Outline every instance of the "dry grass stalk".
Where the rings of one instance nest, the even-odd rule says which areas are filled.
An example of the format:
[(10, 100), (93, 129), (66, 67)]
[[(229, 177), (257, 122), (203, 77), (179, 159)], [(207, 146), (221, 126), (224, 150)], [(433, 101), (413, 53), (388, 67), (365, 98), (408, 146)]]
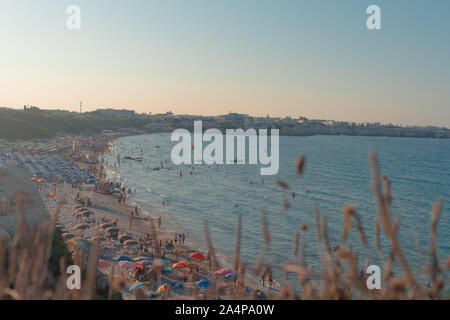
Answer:
[(407, 281), (412, 288), (416, 288), (416, 283), (415, 281), (408, 263), (402, 252), (394, 227), (391, 221), (385, 198), (382, 197), (380, 189), (378, 168), (376, 156), (374, 153), (370, 153), (370, 157), (372, 172), (372, 176), (373, 188), (379, 213), (386, 233), (391, 244), (393, 252), (395, 256), (399, 261), (405, 274)]
[(302, 175), (304, 170), (305, 161), (305, 157), (303, 155), (299, 157), (296, 164), (296, 170), (298, 175)]

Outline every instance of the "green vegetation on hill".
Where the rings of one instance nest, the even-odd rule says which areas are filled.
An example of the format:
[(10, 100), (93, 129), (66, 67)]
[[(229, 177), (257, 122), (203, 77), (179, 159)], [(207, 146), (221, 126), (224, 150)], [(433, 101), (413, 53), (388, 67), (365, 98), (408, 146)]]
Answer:
[(0, 138), (5, 139), (14, 139), (45, 138), (52, 137), (58, 134), (65, 134), (98, 133), (104, 130), (114, 130), (126, 128), (137, 128), (141, 127), (147, 123), (147, 119), (141, 119), (110, 117), (93, 113), (80, 115), (70, 114), (66, 115), (55, 114), (37, 109), (26, 110), (20, 110), (5, 108), (0, 109)]

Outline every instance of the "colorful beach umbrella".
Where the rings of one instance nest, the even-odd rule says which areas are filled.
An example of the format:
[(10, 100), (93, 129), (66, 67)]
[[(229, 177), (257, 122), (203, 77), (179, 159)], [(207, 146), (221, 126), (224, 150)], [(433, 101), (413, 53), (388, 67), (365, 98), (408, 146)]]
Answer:
[(205, 260), (205, 256), (202, 254), (198, 252), (194, 252), (189, 255), (189, 256), (197, 261), (198, 260)]
[(223, 268), (218, 270), (217, 269), (216, 274), (224, 275), (225, 276), (234, 272), (231, 269)]
[(159, 294), (165, 292), (165, 291), (170, 290), (170, 287), (166, 284), (161, 285), (159, 288), (158, 288), (156, 292)]
[(144, 267), (143, 265), (136, 262), (133, 262), (133, 264), (134, 264), (136, 268), (138, 268), (142, 270)]

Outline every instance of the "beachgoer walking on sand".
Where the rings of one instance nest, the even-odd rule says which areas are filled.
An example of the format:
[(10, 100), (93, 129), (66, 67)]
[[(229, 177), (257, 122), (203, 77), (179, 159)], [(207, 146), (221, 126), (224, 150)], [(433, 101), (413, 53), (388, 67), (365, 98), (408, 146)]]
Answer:
[(177, 246), (177, 239), (178, 237), (176, 233), (174, 239), (175, 246)]
[(272, 275), (272, 271), (270, 271), (268, 276), (269, 288), (272, 288), (273, 279)]
[(182, 236), (182, 244), (184, 247), (185, 241), (185, 233), (183, 233)]
[(158, 220), (158, 228), (161, 229), (161, 217), (159, 217)]

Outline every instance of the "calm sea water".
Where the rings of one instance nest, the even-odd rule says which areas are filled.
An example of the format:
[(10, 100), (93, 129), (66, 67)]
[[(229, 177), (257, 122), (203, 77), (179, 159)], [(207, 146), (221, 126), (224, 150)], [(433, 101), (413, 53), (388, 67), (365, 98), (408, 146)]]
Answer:
[[(331, 246), (341, 244), (342, 220), (342, 207), (347, 204), (354, 204), (362, 219), (369, 245), (362, 246), (355, 229), (350, 233), (350, 245), (360, 253), (361, 266), (367, 257), (371, 263), (379, 263), (382, 257), (374, 248), (374, 224), (377, 214), (371, 187), (368, 152), (377, 151), (380, 172), (390, 177), (393, 202), (392, 214), (400, 219), (400, 236), (405, 253), (417, 274), (424, 259), (428, 259), (428, 246), (431, 207), (440, 195), (444, 198), (442, 214), (439, 224), (439, 252), (442, 259), (450, 254), (449, 218), (450, 184), (450, 140), (370, 137), (319, 136), (305, 137), (280, 137), (280, 170), (276, 176), (260, 176), (258, 165), (216, 165), (174, 166), (170, 159), (172, 144), (168, 133), (120, 138), (114, 142), (111, 155), (104, 158), (127, 186), (137, 190), (135, 200), (165, 211), (168, 215), (164, 217), (173, 229), (181, 228), (187, 232), (190, 241), (205, 249), (204, 227), (203, 220), (208, 222), (214, 246), (220, 249), (222, 261), (230, 262), (235, 243), (238, 212), (242, 215), (241, 257), (251, 265), (255, 261), (262, 247), (261, 209), (266, 213), (269, 227), (272, 234), (270, 250), (265, 254), (265, 261), (275, 266), (275, 275), (281, 275), (280, 262), (293, 258), (294, 236), (296, 231), (300, 231), (300, 241), (305, 247), (306, 259), (319, 273), (321, 261), (318, 252), (323, 248), (315, 242), (314, 219), (314, 207), (317, 203), (321, 215), (326, 215)], [(306, 156), (305, 174), (300, 177), (296, 175), (294, 167), (300, 153)], [(117, 152), (122, 156), (143, 157), (143, 162), (123, 161), (121, 165), (115, 164)], [(296, 194), (294, 198), (275, 183), (279, 179), (289, 184)], [(388, 241), (382, 237), (383, 254), (388, 254)], [(283, 207), (284, 198), (292, 205), (286, 212)], [(301, 231), (302, 222), (310, 228), (306, 231)], [(160, 166), (162, 160), (165, 170), (152, 170)], [(162, 205), (163, 200), (168, 200), (171, 205)]]

